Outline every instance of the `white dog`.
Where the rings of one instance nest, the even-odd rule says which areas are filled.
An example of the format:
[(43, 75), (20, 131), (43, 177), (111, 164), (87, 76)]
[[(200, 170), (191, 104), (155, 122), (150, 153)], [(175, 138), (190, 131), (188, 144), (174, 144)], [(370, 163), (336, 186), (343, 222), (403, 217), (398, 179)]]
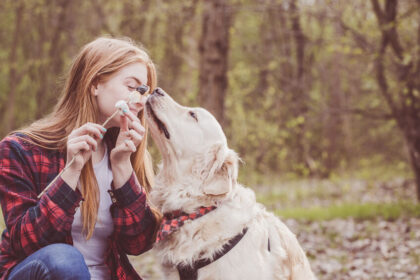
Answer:
[(167, 279), (253, 279), (300, 279), (305, 280), (316, 279), (312, 272), (308, 261), (295, 236), (277, 217), (266, 211), (262, 205), (257, 203), (254, 192), (250, 189), (244, 187), (237, 182), (238, 164), (238, 155), (228, 147), (226, 138), (218, 122), (209, 112), (201, 108), (189, 108), (181, 106), (162, 90), (158, 88), (149, 97), (146, 104), (146, 113), (152, 136), (162, 155), (162, 165), (156, 179), (155, 186), (151, 193), (151, 200), (165, 215), (164, 224), (158, 238), (155, 248)]

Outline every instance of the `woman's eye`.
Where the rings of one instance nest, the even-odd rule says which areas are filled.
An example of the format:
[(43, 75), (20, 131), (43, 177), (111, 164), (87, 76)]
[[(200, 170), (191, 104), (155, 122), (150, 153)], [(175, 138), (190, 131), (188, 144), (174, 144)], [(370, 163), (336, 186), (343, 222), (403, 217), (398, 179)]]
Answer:
[(197, 122), (198, 120), (196, 113), (192, 112), (194, 111), (189, 111), (189, 115), (195, 119)]
[(135, 90), (136, 88), (137, 87), (130, 86), (126, 86), (131, 90)]

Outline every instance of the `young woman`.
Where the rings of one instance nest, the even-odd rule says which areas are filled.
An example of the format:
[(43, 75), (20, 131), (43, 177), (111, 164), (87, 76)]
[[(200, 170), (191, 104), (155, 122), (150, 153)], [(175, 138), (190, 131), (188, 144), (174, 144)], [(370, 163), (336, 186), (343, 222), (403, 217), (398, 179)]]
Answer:
[[(99, 38), (83, 47), (72, 64), (61, 98), (51, 114), (23, 129), (13, 132), (0, 142), (0, 197), (6, 227), (0, 245), (0, 279), (141, 279), (130, 264), (126, 254), (137, 255), (151, 249), (160, 215), (148, 203), (147, 194), (152, 184), (153, 174), (151, 161), (147, 151), (146, 126), (142, 111), (147, 93), (142, 97), (140, 102), (131, 104), (122, 117), (119, 113), (102, 128), (102, 123), (115, 112), (115, 103), (119, 100), (127, 100), (130, 91), (141, 85), (148, 85), (151, 90), (156, 87), (156, 72), (152, 62), (144, 50), (127, 39)], [(74, 161), (39, 199), (38, 196), (74, 156)]]

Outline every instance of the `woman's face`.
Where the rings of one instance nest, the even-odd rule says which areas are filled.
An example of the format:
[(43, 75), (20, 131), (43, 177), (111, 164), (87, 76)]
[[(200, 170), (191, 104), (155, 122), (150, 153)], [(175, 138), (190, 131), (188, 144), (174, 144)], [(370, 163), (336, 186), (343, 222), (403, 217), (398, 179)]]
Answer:
[[(99, 109), (99, 119), (101, 124), (116, 111), (115, 104), (118, 100), (123, 100), (127, 101), (129, 96), (130, 91), (132, 91), (140, 85), (147, 85), (148, 81), (147, 74), (147, 68), (145, 64), (139, 62), (127, 65), (112, 75), (107, 81), (101, 82), (94, 88), (93, 93), (96, 96)], [(147, 97), (142, 95), (140, 103), (129, 104), (130, 112), (131, 110), (136, 116), (143, 108)], [(118, 114), (107, 124), (106, 128), (119, 126), (120, 122), (120, 115)]]

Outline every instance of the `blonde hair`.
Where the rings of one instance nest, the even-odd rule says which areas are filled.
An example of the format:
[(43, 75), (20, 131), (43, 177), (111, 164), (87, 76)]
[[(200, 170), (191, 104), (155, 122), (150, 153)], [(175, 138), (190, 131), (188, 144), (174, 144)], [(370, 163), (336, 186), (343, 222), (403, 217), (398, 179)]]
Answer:
[[(91, 92), (93, 86), (99, 82), (105, 82), (110, 76), (131, 63), (138, 62), (145, 64), (147, 68), (148, 85), (152, 91), (157, 85), (156, 71), (153, 63), (144, 49), (127, 38), (120, 39), (101, 37), (84, 46), (74, 60), (70, 68), (67, 79), (59, 100), (52, 113), (24, 128), (17, 131), (30, 137), (32, 144), (51, 150), (65, 150), (68, 136), (73, 130), (88, 122), (98, 123), (99, 110), (94, 96)], [(99, 189), (90, 159), (82, 170), (80, 179), (84, 201), (81, 207), (81, 212), (83, 223), (83, 231), (88, 239), (92, 236), (96, 222), (99, 204)], [(151, 158), (147, 150), (147, 132), (142, 142), (131, 157), (132, 166), (140, 183), (148, 194), (153, 184), (154, 175)], [(104, 138), (110, 137), (114, 144), (120, 129), (109, 129)], [(148, 130), (143, 111), (139, 115), (142, 125)], [(152, 208), (155, 217), (159, 220), (161, 216), (157, 210)]]

